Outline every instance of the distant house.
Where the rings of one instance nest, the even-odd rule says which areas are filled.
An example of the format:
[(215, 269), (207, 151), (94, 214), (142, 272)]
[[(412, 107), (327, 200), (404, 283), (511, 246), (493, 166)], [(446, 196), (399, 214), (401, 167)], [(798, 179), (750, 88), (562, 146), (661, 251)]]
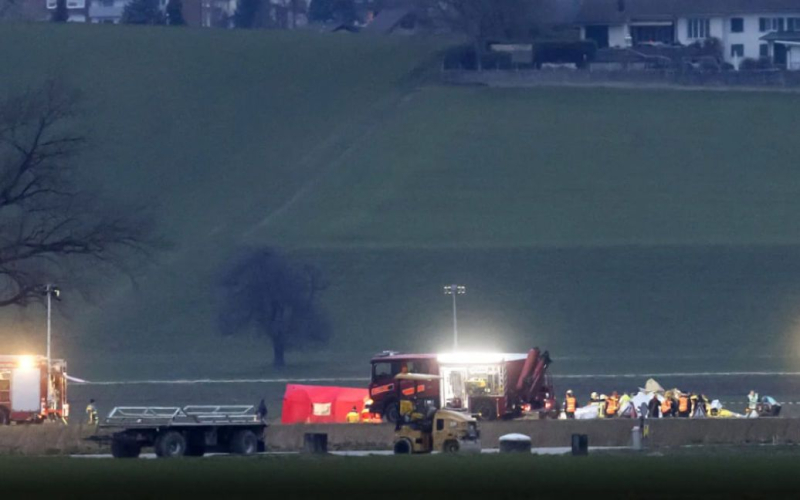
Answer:
[[(133, 0), (67, 0), (67, 5), (69, 16), (68, 22), (82, 22), (98, 24), (119, 24), (122, 20), (123, 13), (126, 5)], [(183, 0), (183, 16), (188, 26), (211, 26), (214, 10), (219, 5), (235, 9), (236, 0)], [(57, 5), (57, 0), (18, 0), (26, 19), (49, 20)], [(158, 0), (161, 9), (165, 10), (169, 0)], [(208, 24), (203, 23), (208, 19)]]
[[(88, 11), (91, 0), (67, 0), (66, 4), (68, 13), (68, 22), (87, 22), (89, 18)], [(48, 16), (56, 9), (58, 0), (38, 0), (41, 2), (46, 1), (46, 7), (50, 14)]]
[(92, 0), (89, 9), (89, 20), (93, 23), (114, 24), (118, 24), (121, 20), (124, 9), (129, 0)]
[(760, 38), (768, 44), (768, 52), (776, 63), (776, 64), (783, 65), (790, 70), (800, 71), (800, 28), (793, 31), (779, 31), (770, 33)]
[(646, 44), (677, 44), (688, 45), (714, 38), (721, 42), (725, 61), (737, 65), (744, 58), (771, 58), (776, 64), (792, 69), (800, 69), (800, 47), (791, 52), (791, 47), (796, 47), (795, 35), (800, 32), (800, 0), (582, 0), (576, 16), (576, 23), (580, 29), (582, 38), (595, 40), (599, 47), (628, 47)]

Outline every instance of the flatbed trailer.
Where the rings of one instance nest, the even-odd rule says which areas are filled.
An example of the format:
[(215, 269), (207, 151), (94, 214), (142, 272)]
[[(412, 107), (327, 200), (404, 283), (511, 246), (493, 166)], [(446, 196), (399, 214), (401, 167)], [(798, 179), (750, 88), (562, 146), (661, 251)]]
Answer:
[(153, 447), (156, 455), (161, 458), (174, 458), (184, 456), (201, 457), (207, 452), (218, 452), (249, 456), (264, 449), (264, 431), (268, 425), (258, 416), (254, 407), (245, 405), (222, 406), (201, 406), (171, 407), (115, 407), (98, 427), (102, 429), (117, 430), (110, 436), (112, 455), (116, 458), (137, 458), (144, 447)]

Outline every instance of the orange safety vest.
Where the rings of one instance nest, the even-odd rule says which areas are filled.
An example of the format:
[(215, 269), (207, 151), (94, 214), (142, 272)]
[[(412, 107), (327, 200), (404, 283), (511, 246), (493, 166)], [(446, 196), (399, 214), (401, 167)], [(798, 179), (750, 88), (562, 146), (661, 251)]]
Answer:
[(618, 408), (618, 402), (617, 398), (612, 397), (607, 399), (606, 413), (609, 415), (614, 415), (616, 412)]
[(663, 402), (661, 404), (661, 410), (662, 414), (666, 414), (671, 412), (672, 408), (671, 399), (669, 398), (665, 398)]
[(567, 402), (566, 411), (568, 413), (573, 413), (577, 410), (576, 409), (577, 402), (575, 397), (570, 396), (566, 398), (566, 404)]
[(682, 412), (688, 412), (689, 410), (689, 397), (687, 396), (681, 396), (679, 399), (679, 411)]

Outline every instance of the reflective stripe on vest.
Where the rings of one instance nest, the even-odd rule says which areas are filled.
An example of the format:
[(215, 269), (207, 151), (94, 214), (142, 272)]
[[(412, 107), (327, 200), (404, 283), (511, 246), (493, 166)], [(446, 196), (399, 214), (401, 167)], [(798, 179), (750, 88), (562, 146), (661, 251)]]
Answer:
[(576, 410), (576, 406), (577, 402), (575, 397), (568, 397), (566, 398), (567, 406), (566, 411), (570, 413), (574, 413)]
[(618, 401), (614, 398), (610, 398), (607, 400), (607, 404), (606, 413), (610, 415), (616, 413), (617, 409), (617, 405)]

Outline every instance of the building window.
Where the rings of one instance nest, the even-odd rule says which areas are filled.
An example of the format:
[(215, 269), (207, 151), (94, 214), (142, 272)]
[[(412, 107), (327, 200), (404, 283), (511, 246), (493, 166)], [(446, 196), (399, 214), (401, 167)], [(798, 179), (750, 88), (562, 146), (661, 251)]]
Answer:
[(768, 44), (760, 44), (759, 47), (759, 54), (761, 58), (765, 58), (769, 57), (769, 48)]
[(731, 32), (734, 33), (740, 33), (744, 32), (744, 19), (742, 18), (732, 18), (731, 21)]
[(789, 31), (796, 32), (800, 32), (800, 18), (794, 17), (796, 18), (788, 18), (787, 21), (787, 30)]
[[(759, 32), (784, 31), (784, 18), (759, 18)], [(789, 20), (789, 25), (792, 26), (792, 19), (791, 17)], [(799, 19), (797, 18), (792, 18), (794, 19)]]
[(742, 44), (735, 44), (731, 45), (731, 57), (740, 57), (740, 58), (744, 56), (744, 45)]
[(688, 38), (693, 39), (704, 39), (710, 36), (710, 19), (689, 19), (687, 26), (687, 34)]

